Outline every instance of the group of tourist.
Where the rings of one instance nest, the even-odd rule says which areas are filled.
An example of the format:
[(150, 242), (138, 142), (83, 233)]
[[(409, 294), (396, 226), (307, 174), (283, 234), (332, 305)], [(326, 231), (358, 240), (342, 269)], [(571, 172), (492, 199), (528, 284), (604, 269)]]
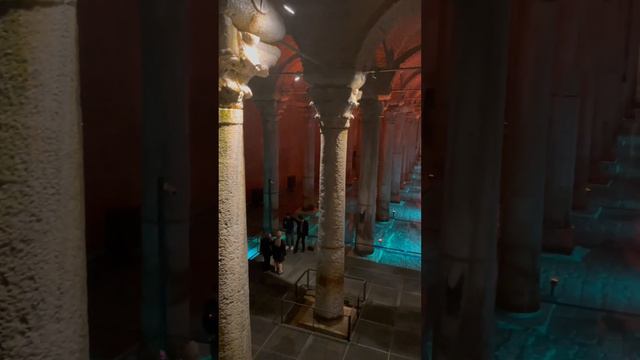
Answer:
[[(296, 220), (288, 213), (283, 220), (282, 228), (286, 235), (283, 235), (283, 230), (276, 230), (272, 235), (269, 231), (264, 231), (260, 242), (260, 252), (263, 257), (264, 261), (263, 265), (265, 270), (271, 270), (271, 259), (273, 256), (274, 270), (278, 275), (284, 273), (283, 264), (288, 250), (293, 250), (293, 253), (297, 253), (299, 245), (301, 245), (301, 251), (304, 252), (306, 247), (305, 240), (309, 232), (309, 222), (300, 214)], [(294, 246), (294, 234), (298, 234)]]

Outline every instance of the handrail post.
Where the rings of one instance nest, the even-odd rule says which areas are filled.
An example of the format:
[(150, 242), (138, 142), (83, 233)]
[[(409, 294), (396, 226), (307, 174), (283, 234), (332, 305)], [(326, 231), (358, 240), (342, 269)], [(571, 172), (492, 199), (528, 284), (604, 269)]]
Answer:
[(348, 335), (347, 340), (350, 341), (351, 335), (351, 315), (349, 315), (348, 318), (349, 318), (348, 325)]
[(309, 275), (310, 271), (308, 268), (306, 271), (306, 288), (308, 291), (309, 287)]
[(284, 323), (283, 318), (283, 314), (284, 310), (283, 303), (284, 299), (281, 299), (281, 312), (280, 316), (281, 320), (281, 324)]

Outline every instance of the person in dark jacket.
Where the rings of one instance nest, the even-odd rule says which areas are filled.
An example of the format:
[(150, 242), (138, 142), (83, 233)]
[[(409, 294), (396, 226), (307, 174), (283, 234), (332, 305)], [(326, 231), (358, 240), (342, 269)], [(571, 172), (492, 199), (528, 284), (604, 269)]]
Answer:
[(272, 254), (272, 247), (273, 239), (271, 235), (268, 231), (264, 231), (260, 241), (260, 252), (264, 259), (263, 266), (263, 270), (270, 270), (271, 267), (270, 262)]
[(293, 249), (294, 235), (294, 229), (295, 221), (291, 216), (290, 214), (287, 214), (283, 220), (283, 227), (285, 231), (286, 235), (286, 243), (285, 245), (287, 250)]
[(283, 274), (283, 263), (285, 259), (287, 248), (285, 243), (283, 239), (282, 240), (283, 236), (281, 231), (277, 231), (273, 242), (272, 251), (272, 255), (274, 259), (275, 265), (275, 270), (277, 274)]
[(307, 220), (300, 214), (297, 221), (296, 220), (297, 226), (297, 237), (294, 248), (294, 253), (297, 253), (298, 249), (298, 245), (301, 241), (302, 248), (302, 252), (305, 252), (306, 245), (305, 244), (305, 239), (308, 235), (309, 229), (309, 224)]

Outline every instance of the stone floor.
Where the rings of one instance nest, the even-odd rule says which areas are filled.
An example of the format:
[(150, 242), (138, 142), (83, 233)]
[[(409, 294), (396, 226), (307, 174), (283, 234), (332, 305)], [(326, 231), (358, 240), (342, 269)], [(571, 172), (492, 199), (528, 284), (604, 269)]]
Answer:
[(282, 297), (292, 290), (296, 280), (306, 269), (316, 267), (316, 252), (307, 252), (288, 255), (284, 264), (285, 273), (280, 276), (260, 270), (260, 257), (250, 263), (250, 277), (252, 338), (254, 359), (325, 359), (329, 360), (344, 359), (420, 359), (420, 273), (413, 270), (389, 266), (351, 257), (345, 257), (347, 275), (367, 280), (367, 300), (357, 321), (350, 342), (345, 341), (285, 325), (279, 323), (282, 309), (286, 310), (287, 303), (282, 301)]
[[(588, 211), (574, 214), (572, 220), (575, 227), (574, 237), (577, 247), (571, 256), (544, 254), (541, 263), (541, 287), (544, 297), (542, 311), (530, 316), (517, 316), (499, 313), (495, 359), (640, 359), (640, 137), (637, 132), (638, 126), (634, 124), (628, 132), (619, 137), (616, 147), (617, 161), (601, 164), (610, 180), (603, 185), (591, 184), (589, 193), (590, 207)], [(551, 298), (549, 278), (557, 277), (560, 281)]]

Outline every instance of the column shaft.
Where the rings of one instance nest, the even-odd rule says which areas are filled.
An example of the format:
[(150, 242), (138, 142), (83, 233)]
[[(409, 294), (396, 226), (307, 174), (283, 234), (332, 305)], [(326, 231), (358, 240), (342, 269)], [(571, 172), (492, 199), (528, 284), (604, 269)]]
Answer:
[(79, 80), (76, 2), (53, 1), (47, 6), (20, 6), (18, 1), (0, 6), (0, 81), (3, 93), (0, 97), (0, 218), (0, 324), (0, 358), (8, 360), (37, 359), (89, 359), (89, 351), (84, 223), (84, 197), (82, 127), (79, 99)]
[(317, 276), (316, 305), (316, 315), (324, 319), (332, 319), (341, 318), (343, 314), (344, 294), (344, 240), (345, 218), (346, 164), (348, 129), (349, 123), (347, 119), (338, 117), (329, 119), (321, 118), (320, 197), (319, 242), (319, 259)]
[(580, 72), (578, 64), (579, 42), (579, 37), (585, 15), (583, 3), (577, 0), (564, 0), (559, 3), (557, 29), (557, 49), (554, 68), (554, 77), (552, 115), (549, 127), (546, 182), (545, 189), (544, 212), (544, 229), (543, 248), (548, 251), (571, 252), (573, 247), (570, 218), (573, 201), (573, 190), (575, 177), (578, 128), (581, 105), (580, 90)]
[(315, 193), (315, 173), (316, 166), (315, 162), (316, 156), (316, 136), (318, 129), (317, 121), (315, 111), (311, 110), (314, 112), (307, 118), (307, 129), (305, 151), (305, 157), (304, 182), (303, 187), (304, 197), (303, 210), (312, 210), (316, 208), (317, 204), (317, 197)]
[(516, 312), (528, 312), (537, 311), (539, 307), (539, 259), (541, 248), (544, 207), (545, 174), (547, 146), (547, 132), (550, 114), (555, 16), (555, 3), (532, 0), (526, 0), (514, 5), (512, 24), (512, 60), (506, 116), (502, 197), (501, 235), (499, 241), (499, 277), (497, 289), (497, 304), (503, 309)]
[(362, 116), (362, 130), (360, 133), (360, 141), (362, 149), (360, 154), (361, 160), (360, 172), (358, 184), (358, 197), (359, 215), (357, 218), (357, 236), (356, 253), (363, 255), (367, 255), (373, 253), (374, 247), (377, 183), (379, 149), (380, 131), (380, 117), (382, 109), (382, 105), (375, 99), (362, 100), (361, 110)]
[(403, 162), (402, 161), (403, 151), (402, 153), (404, 140), (402, 136), (404, 131), (404, 127), (407, 122), (405, 113), (403, 116), (397, 120), (396, 130), (393, 147), (392, 169), (391, 190), (391, 202), (398, 203), (401, 201), (401, 197), (402, 169)]
[(249, 310), (249, 296), (247, 254), (247, 241), (245, 187), (245, 168), (242, 109), (219, 108), (219, 146), (218, 150), (219, 174), (219, 256), (218, 264), (219, 272), (219, 347), (222, 359), (251, 359), (251, 336)]
[(387, 112), (384, 116), (382, 123), (381, 135), (381, 143), (380, 143), (377, 180), (377, 193), (376, 216), (376, 221), (388, 221), (390, 216), (389, 213), (391, 193), (392, 151), (392, 147), (394, 138), (395, 124), (395, 113)]
[(279, 140), (278, 101), (274, 100), (268, 100), (266, 101), (254, 101), (261, 111), (263, 128), (264, 161), (263, 186), (263, 229), (267, 231), (280, 228), (278, 212), (279, 206)]
[(509, 0), (456, 0), (451, 3), (452, 20), (452, 70), (450, 108), (444, 197), (443, 232), (439, 270), (437, 307), (440, 307), (434, 328), (434, 359), (493, 359), (496, 266), (497, 224), (505, 92)]

